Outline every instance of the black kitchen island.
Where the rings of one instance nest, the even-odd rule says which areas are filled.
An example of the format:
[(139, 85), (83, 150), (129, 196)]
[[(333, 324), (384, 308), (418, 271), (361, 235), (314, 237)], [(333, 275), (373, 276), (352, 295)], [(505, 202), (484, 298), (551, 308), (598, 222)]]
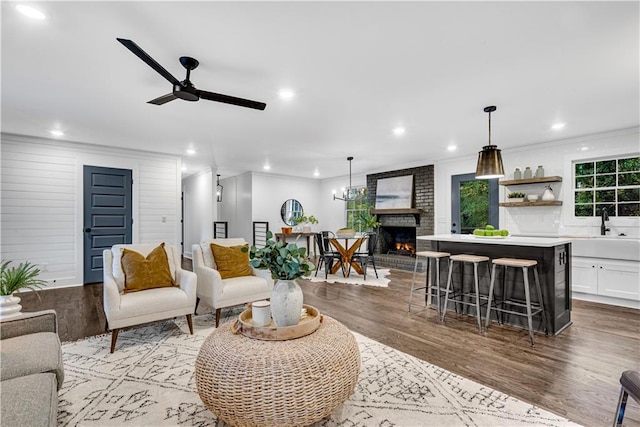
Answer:
[[(571, 324), (571, 239), (536, 237), (515, 237), (511, 236), (502, 238), (452, 234), (454, 235), (437, 235), (417, 236), (418, 240), (431, 241), (431, 250), (456, 254), (466, 254), (487, 256), (492, 259), (501, 258), (515, 258), (535, 260), (538, 262), (538, 270), (545, 308), (550, 322), (550, 334), (557, 335)], [(488, 295), (490, 274), (484, 267), (479, 269), (480, 283), (480, 294)], [(526, 318), (519, 316), (506, 316), (505, 323), (526, 327)], [(448, 263), (441, 263), (440, 285), (443, 291), (446, 287)], [(522, 274), (519, 269), (509, 269), (507, 282), (514, 280), (522, 282)], [(471, 269), (462, 278), (465, 292), (473, 286), (473, 279)], [(514, 286), (512, 296), (524, 300), (524, 286)], [(534, 322), (534, 329), (544, 331), (544, 323), (539, 315)], [(500, 286), (496, 285), (497, 298), (502, 297)], [(454, 308), (453, 301), (449, 300), (449, 310)], [(475, 315), (472, 307), (469, 314)]]

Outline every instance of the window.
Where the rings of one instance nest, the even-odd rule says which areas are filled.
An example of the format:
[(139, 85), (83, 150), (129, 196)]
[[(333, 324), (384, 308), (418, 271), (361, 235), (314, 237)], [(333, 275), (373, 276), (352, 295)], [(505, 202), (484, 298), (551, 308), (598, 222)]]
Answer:
[(358, 229), (357, 219), (361, 213), (368, 211), (369, 207), (367, 194), (366, 187), (352, 187), (352, 190), (357, 193), (357, 197), (353, 200), (348, 200), (345, 205), (346, 207), (346, 227), (353, 229), (357, 231), (363, 231)]
[(627, 217), (640, 216), (640, 157), (636, 156), (583, 162), (574, 162), (573, 168), (574, 176), (574, 216), (579, 217), (588, 217), (599, 216), (603, 209), (607, 210), (609, 216)]

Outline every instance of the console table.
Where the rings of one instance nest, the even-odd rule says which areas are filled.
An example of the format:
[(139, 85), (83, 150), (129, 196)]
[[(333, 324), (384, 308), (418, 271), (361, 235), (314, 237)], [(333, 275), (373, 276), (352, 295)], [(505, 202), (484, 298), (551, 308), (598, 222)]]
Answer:
[(280, 341), (268, 341), (251, 338), (232, 332), (232, 322), (225, 323), (207, 337), (200, 350), (196, 360), (196, 381), (198, 393), (205, 406), (221, 420), (228, 424), (254, 426), (308, 425), (318, 421), (330, 414), (350, 397), (357, 384), (361, 362), (358, 345), (353, 334), (342, 324), (327, 316), (323, 316), (321, 325), (314, 333), (297, 339)]

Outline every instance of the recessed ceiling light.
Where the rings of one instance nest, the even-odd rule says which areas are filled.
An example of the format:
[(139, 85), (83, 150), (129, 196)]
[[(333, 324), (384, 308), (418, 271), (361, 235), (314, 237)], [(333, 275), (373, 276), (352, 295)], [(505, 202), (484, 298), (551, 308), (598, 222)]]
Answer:
[(16, 4), (16, 9), (21, 13), (26, 16), (30, 18), (39, 20), (43, 20), (45, 19), (45, 15), (39, 10), (33, 7), (21, 4), (17, 5)]
[(316, 169), (313, 174), (314, 177), (318, 177), (320, 175), (318, 170)]
[(457, 148), (457, 146), (452, 144), (448, 146), (447, 145), (447, 150), (451, 152), (455, 151)]
[(196, 150), (192, 148), (188, 148), (186, 151), (187, 154), (190, 155), (194, 155), (196, 154)]
[(264, 170), (270, 170), (271, 168), (271, 166), (267, 163), (265, 163), (263, 167)]
[(403, 127), (397, 127), (393, 129), (393, 131), (394, 135), (399, 136), (404, 135), (406, 131), (407, 130)]
[(279, 97), (282, 99), (288, 100), (293, 98), (295, 96), (295, 92), (293, 90), (289, 89), (283, 89), (279, 91)]
[(585, 151), (589, 150), (589, 147), (587, 146), (584, 146), (580, 147), (580, 149), (581, 151)]
[(55, 129), (50, 131), (50, 134), (56, 137), (60, 137), (64, 136), (64, 132), (60, 130)]
[(554, 124), (550, 127), (554, 130), (559, 130), (564, 128), (566, 124), (564, 123), (557, 123), (555, 124)]

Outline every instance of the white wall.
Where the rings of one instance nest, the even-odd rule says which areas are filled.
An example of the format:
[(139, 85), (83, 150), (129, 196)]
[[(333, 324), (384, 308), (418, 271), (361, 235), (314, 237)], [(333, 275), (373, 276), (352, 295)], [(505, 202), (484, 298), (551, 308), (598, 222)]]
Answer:
[(179, 157), (132, 150), (116, 149), (102, 146), (6, 134), (1, 134), (1, 179), (0, 257), (5, 260), (23, 261), (27, 260), (41, 266), (43, 271), (41, 278), (50, 282), (51, 287), (82, 285), (83, 278), (83, 165), (131, 169), (133, 178), (133, 242), (158, 242), (165, 241), (179, 247), (180, 239), (180, 176), (181, 162)]
[[(546, 234), (559, 235), (582, 234), (597, 235), (600, 231), (600, 218), (583, 218), (577, 219), (573, 217), (572, 178), (571, 161), (622, 155), (638, 155), (640, 151), (640, 128), (633, 128), (624, 130), (538, 144), (534, 146), (502, 151), (503, 162), (506, 175), (504, 179), (513, 179), (513, 172), (517, 166), (522, 170), (528, 165), (535, 171), (538, 165), (543, 165), (546, 177), (556, 175), (563, 177), (563, 182), (551, 184), (557, 199), (563, 201), (563, 205), (556, 207), (534, 207), (500, 208), (500, 228), (504, 228), (515, 234)], [(435, 162), (435, 170), (436, 234), (449, 234), (451, 227), (451, 175), (475, 172), (477, 156)], [(611, 217), (609, 224), (612, 236), (622, 232), (630, 236), (640, 236), (640, 219)], [(508, 188), (500, 185), (500, 201), (505, 201), (507, 191), (542, 192), (544, 186), (528, 186)]]
[(190, 176), (183, 180), (182, 187), (183, 191), (184, 217), (184, 255), (191, 258), (192, 254), (192, 245), (213, 237), (213, 222), (217, 217), (217, 210), (215, 194), (215, 184), (213, 171), (209, 170)]

